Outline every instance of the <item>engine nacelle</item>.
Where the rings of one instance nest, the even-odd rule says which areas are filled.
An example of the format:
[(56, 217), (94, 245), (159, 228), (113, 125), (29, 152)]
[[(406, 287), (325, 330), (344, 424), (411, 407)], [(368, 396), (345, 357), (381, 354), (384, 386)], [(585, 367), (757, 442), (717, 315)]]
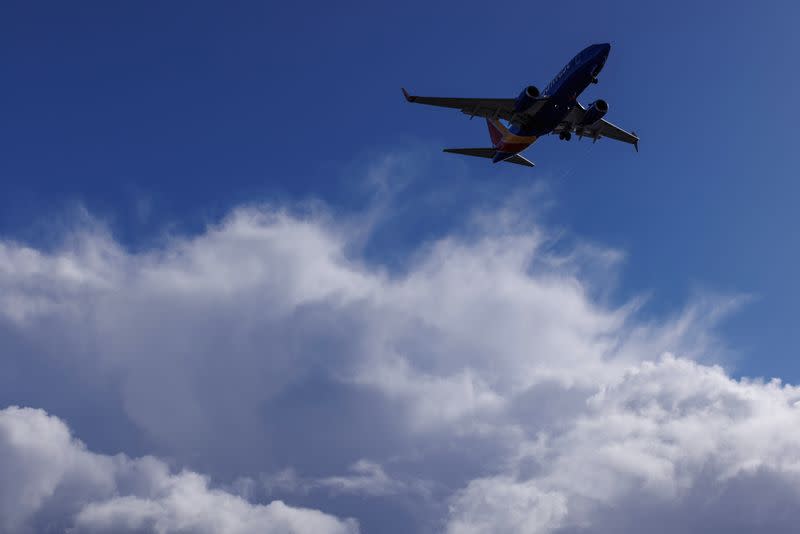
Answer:
[(606, 101), (599, 99), (591, 103), (585, 114), (581, 124), (587, 126), (592, 124), (604, 117), (604, 116), (608, 111), (609, 107)]
[(531, 107), (539, 96), (540, 92), (537, 87), (531, 85), (525, 88), (516, 99), (515, 104), (515, 111), (521, 112), (525, 111)]

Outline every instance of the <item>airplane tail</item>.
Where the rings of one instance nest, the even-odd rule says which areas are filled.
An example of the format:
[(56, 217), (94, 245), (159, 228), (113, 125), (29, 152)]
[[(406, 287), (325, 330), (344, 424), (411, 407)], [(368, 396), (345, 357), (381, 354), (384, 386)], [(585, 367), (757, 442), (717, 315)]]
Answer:
[(444, 149), (444, 152), (491, 159), (495, 163), (504, 161), (510, 163), (529, 167), (533, 167), (535, 164), (517, 153), (520, 148), (512, 144), (511, 147), (517, 149), (512, 152), (508, 150), (507, 141), (515, 137), (498, 119), (487, 118), (487, 124), (492, 144), (492, 148), (450, 148)]
[(486, 120), (491, 140), (494, 147), (497, 147), (502, 141), (505, 136), (509, 133), (508, 130), (499, 120), (487, 118)]

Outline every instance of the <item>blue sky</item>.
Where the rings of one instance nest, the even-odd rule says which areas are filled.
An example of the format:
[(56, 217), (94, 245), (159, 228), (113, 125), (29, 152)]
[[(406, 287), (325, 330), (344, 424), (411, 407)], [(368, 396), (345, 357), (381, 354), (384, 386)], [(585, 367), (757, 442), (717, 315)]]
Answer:
[[(602, 294), (610, 289), (612, 307), (645, 295), (648, 300), (636, 319), (647, 324), (678, 314), (702, 297), (744, 296), (742, 305), (713, 330), (731, 353), (721, 360), (734, 376), (779, 377), (793, 383), (800, 381), (797, 353), (800, 286), (796, 273), (800, 255), (796, 142), (799, 37), (795, 28), (800, 10), (794, 3), (670, 3), (510, 3), (497, 8), (476, 2), (217, 3), (199, 2), (5, 2), (0, 9), (0, 238), (48, 251), (61, 246), (65, 228), (84, 225), (80, 210), (109, 227), (115, 241), (132, 254), (163, 245), (165, 235), (202, 236), (240, 205), (305, 205), (318, 201), (333, 220), (360, 220), (388, 195), (393, 208), (380, 216), (359, 261), (381, 270), (403, 269), (424, 246), (464, 228), (466, 215), (516, 197), (516, 208), (561, 237), (568, 249), (581, 241), (612, 248), (625, 254), (618, 275), (593, 288)], [(606, 139), (595, 144), (542, 139), (526, 152), (535, 170), (442, 154), (442, 147), (483, 146), (489, 142), (485, 124), (451, 111), (407, 105), (399, 87), (425, 95), (514, 97), (527, 83), (542, 87), (584, 46), (600, 41), (613, 44), (599, 84), (588, 88), (581, 101), (603, 98), (610, 103), (609, 120), (641, 135), (641, 152)], [(95, 397), (70, 397), (83, 377), (79, 372), (41, 396), (46, 409), (73, 403), (60, 414), (97, 450), (141, 455), (156, 451), (216, 474), (212, 453), (192, 455), (154, 430), (138, 433), (147, 418), (124, 403), (105, 405), (108, 415), (85, 415)], [(6, 393), (1, 399), (9, 404), (36, 398), (38, 383), (30, 383)], [(112, 436), (99, 432), (97, 424), (126, 412), (132, 418)], [(320, 393), (300, 389), (280, 401), (301, 398), (299, 412)], [(115, 387), (100, 382), (90, 387), (102, 397)], [(358, 505), (344, 502), (341, 514), (357, 515)], [(338, 390), (329, 393), (345, 404), (355, 402)], [(390, 193), (369, 185), (377, 175)], [(295, 443), (278, 446), (287, 459)], [(42, 380), (56, 382), (54, 366)], [(278, 469), (278, 461), (257, 466)], [(386, 507), (414, 507), (403, 501)]]

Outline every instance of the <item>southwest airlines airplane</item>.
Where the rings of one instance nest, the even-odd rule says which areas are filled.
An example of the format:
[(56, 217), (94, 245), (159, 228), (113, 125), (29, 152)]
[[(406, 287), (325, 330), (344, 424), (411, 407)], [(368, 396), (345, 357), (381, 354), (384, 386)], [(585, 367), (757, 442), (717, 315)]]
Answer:
[[(631, 144), (638, 150), (639, 137), (610, 123), (603, 118), (609, 108), (607, 102), (598, 98), (586, 108), (577, 102), (577, 98), (591, 83), (597, 83), (597, 77), (605, 63), (611, 48), (610, 44), (595, 44), (586, 48), (573, 58), (541, 92), (534, 86), (528, 86), (515, 98), (457, 98), (413, 96), (403, 89), (403, 93), (407, 101), (417, 103), (458, 109), (472, 117), (479, 116), (486, 118), (493, 147), (489, 148), (458, 148), (444, 149), (445, 152), (488, 158), (496, 163), (502, 161), (532, 167), (534, 164), (519, 154), (542, 136), (548, 134), (558, 134), (561, 140), (570, 140), (573, 132), (580, 137), (588, 137), (595, 141), (603, 136)], [(508, 128), (498, 119), (503, 119), (509, 123)]]

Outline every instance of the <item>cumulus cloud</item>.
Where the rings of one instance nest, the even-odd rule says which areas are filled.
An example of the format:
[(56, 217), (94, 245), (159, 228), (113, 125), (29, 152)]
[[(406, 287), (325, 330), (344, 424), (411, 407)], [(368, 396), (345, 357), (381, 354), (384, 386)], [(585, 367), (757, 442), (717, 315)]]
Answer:
[(800, 499), (800, 389), (773, 381), (732, 380), (718, 367), (709, 367), (668, 355), (655, 362), (644, 362), (588, 398), (588, 411), (572, 421), (569, 430), (521, 451), (503, 475), (474, 480), (453, 499), (448, 532), (494, 532), (497, 525), (509, 525), (503, 532), (636, 532), (649, 517), (648, 532), (745, 532), (763, 529), (775, 532), (793, 532), (800, 517), (796, 507)]
[[(775, 382), (735, 380), (713, 363), (724, 353), (712, 329), (740, 299), (699, 297), (672, 315), (646, 320), (638, 315), (639, 300), (613, 306), (598, 283), (612, 279), (622, 254), (595, 244), (559, 248), (553, 235), (511, 206), (475, 215), (471, 224), (425, 243), (389, 269), (364, 253), (365, 228), (320, 209), (306, 215), (272, 207), (242, 207), (195, 236), (169, 236), (159, 246), (133, 252), (95, 225), (71, 235), (60, 248), (46, 251), (11, 242), (0, 243), (0, 335), (9, 349), (0, 374), (0, 390), (65, 417), (88, 443), (108, 444), (109, 435), (137, 436), (124, 446), (164, 456), (189, 471), (171, 473), (162, 461), (93, 454), (66, 438), (69, 461), (51, 460), (58, 468), (37, 470), (31, 462), (17, 477), (31, 484), (4, 487), (9, 514), (19, 524), (59, 511), (79, 530), (153, 529), (164, 532), (209, 528), (247, 531), (256, 520), (297, 529), (312, 522), (352, 531), (354, 524), (307, 508), (321, 509), (340, 517), (357, 517), (366, 531), (594, 533), (638, 533), (646, 518), (659, 518), (647, 531), (718, 532), (765, 528), (787, 533), (798, 519), (797, 389)], [(236, 487), (260, 504), (210, 486), (197, 470)], [(83, 417), (88, 404), (109, 410), (104, 431)], [(70, 484), (86, 494), (82, 506), (52, 496)], [(306, 508), (292, 508), (271, 499), (300, 499)], [(159, 475), (135, 475), (151, 464), (159, 466)], [(62, 424), (36, 411), (50, 425)], [(22, 387), (37, 382), (58, 387)]]
[(189, 470), (172, 474), (164, 462), (152, 457), (132, 459), (124, 455), (108, 456), (93, 453), (73, 437), (64, 422), (37, 409), (10, 407), (0, 411), (0, 471), (3, 475), (0, 485), (0, 531), (11, 533), (49, 531), (167, 533), (171, 532), (280, 533), (320, 533), (343, 534), (358, 532), (355, 520), (342, 520), (315, 510), (291, 507), (278, 500), (265, 505), (252, 504), (237, 496), (210, 487), (207, 478)]

